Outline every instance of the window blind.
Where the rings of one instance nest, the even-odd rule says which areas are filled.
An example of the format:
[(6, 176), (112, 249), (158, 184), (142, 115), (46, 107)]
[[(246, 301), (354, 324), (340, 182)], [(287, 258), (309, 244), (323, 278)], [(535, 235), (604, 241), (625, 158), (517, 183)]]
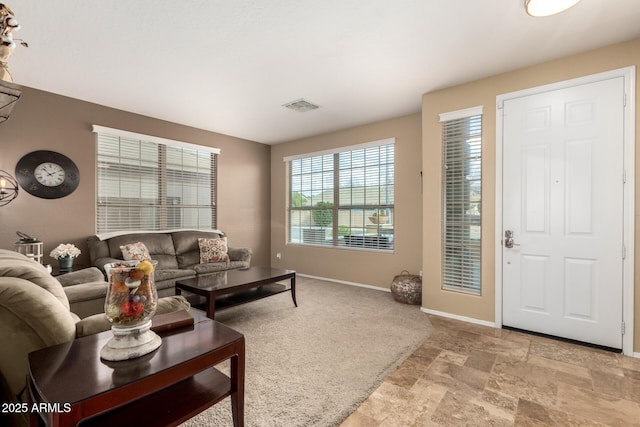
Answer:
[(207, 148), (199, 149), (194, 144), (172, 144), (168, 139), (166, 144), (153, 141), (151, 137), (129, 133), (122, 135), (108, 134), (101, 128), (97, 133), (97, 164), (96, 233), (102, 233), (127, 230), (159, 230), (179, 228), (208, 229), (216, 228), (216, 189), (217, 153)]
[(442, 285), (443, 289), (477, 294), (481, 294), (481, 207), (482, 117), (481, 110), (471, 109), (456, 115), (441, 115), (443, 150), (442, 179), (443, 215), (442, 238)]
[(288, 226), (288, 243), (294, 243), (368, 249), (393, 250), (394, 244), (394, 182), (395, 140), (389, 139), (323, 152), (313, 153), (307, 156), (293, 156), (285, 158), (288, 163), (289, 177)]

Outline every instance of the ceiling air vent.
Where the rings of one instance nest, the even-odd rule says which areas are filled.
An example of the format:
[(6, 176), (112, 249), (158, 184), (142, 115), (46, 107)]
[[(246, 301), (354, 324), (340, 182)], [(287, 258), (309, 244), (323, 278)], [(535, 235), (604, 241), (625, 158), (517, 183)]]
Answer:
[(300, 100), (293, 101), (283, 105), (285, 107), (293, 110), (299, 112), (304, 112), (320, 108), (319, 106), (309, 102), (304, 99), (298, 99)]

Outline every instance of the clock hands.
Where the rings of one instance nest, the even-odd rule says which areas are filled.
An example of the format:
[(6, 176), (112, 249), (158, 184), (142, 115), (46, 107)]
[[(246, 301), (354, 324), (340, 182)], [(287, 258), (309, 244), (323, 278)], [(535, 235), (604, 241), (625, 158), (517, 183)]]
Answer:
[(60, 171), (56, 171), (50, 172), (47, 168), (47, 166), (43, 166), (42, 168), (44, 172), (46, 172), (48, 176), (53, 176), (55, 174), (59, 174)]
[(62, 171), (58, 171), (50, 172), (45, 170), (45, 172), (46, 172), (48, 176), (60, 175), (60, 172)]

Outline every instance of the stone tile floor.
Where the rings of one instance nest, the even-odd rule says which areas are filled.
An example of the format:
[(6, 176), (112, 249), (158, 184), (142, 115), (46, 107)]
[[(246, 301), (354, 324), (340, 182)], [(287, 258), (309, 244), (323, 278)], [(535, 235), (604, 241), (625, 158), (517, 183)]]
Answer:
[(514, 331), (486, 327), (436, 316), (429, 316), (435, 331), (428, 340), (419, 348), (366, 399), (355, 412), (342, 423), (340, 427), (482, 426), (640, 426), (640, 360), (606, 351)]

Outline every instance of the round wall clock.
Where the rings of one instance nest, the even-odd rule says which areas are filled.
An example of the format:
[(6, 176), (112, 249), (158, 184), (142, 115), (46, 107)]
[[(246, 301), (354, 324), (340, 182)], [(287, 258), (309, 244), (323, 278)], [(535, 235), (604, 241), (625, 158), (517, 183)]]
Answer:
[(69, 195), (78, 187), (80, 178), (78, 167), (72, 160), (62, 154), (53, 151), (41, 150), (29, 153), (23, 156), (17, 163), (15, 173), (18, 182), (23, 189), (34, 196), (47, 199), (54, 199), (63, 197)]

